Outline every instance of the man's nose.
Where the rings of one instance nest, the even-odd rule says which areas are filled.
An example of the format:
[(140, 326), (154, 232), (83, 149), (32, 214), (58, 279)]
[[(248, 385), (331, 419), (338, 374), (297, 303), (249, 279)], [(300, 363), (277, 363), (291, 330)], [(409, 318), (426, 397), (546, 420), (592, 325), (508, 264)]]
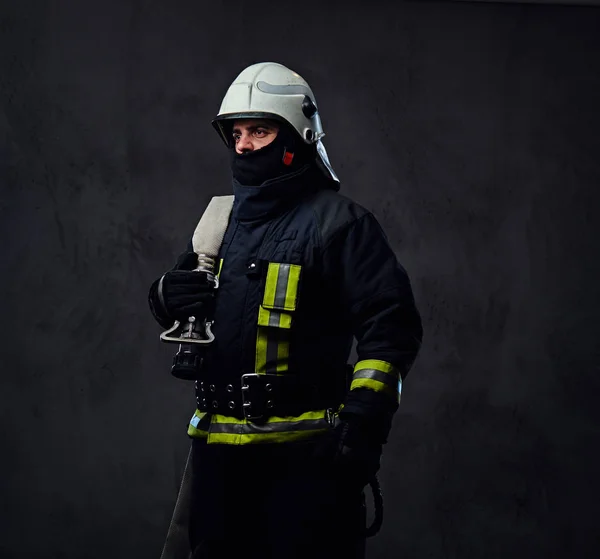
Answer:
[(241, 153), (247, 152), (249, 151), (253, 151), (253, 146), (249, 135), (242, 134), (238, 140), (236, 146), (236, 150)]

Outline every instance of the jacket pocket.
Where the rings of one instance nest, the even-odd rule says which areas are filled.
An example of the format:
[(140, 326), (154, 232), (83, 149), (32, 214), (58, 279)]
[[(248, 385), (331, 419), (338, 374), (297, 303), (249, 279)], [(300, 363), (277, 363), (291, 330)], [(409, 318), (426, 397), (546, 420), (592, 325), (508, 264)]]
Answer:
[(291, 329), (294, 313), (297, 309), (299, 288), (302, 272), (302, 266), (297, 264), (269, 262), (267, 272), (264, 293), (259, 309), (258, 326)]

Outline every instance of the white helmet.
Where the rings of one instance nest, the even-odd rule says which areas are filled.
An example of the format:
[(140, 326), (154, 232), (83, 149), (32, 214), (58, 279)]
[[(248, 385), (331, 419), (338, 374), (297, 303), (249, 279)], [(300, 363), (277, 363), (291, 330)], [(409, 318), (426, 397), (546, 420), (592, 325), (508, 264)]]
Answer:
[(250, 65), (240, 73), (228, 89), (222, 102), (218, 115), (213, 119), (212, 124), (220, 134), (227, 146), (232, 147), (232, 137), (222, 121), (243, 118), (271, 118), (284, 121), (291, 125), (306, 144), (316, 144), (316, 150), (326, 173), (330, 178), (339, 183), (339, 179), (331, 167), (325, 148), (321, 140), (324, 134), (314, 95), (308, 84), (299, 74), (280, 64), (271, 62)]

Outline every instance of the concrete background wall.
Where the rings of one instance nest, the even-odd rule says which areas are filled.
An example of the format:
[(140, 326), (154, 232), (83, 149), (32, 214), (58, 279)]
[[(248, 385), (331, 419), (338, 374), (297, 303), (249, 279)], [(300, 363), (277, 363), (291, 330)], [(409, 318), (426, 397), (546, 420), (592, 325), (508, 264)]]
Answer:
[[(452, 1), (460, 1), (472, 3), (477, 2), (505, 3), (512, 4), (525, 4), (530, 3), (547, 5), (552, 4), (556, 4), (568, 6), (581, 6), (579, 5), (591, 6), (600, 5), (600, 0), (449, 0)], [(423, 0), (428, 2), (429, 0)], [(424, 1), (422, 0), (416, 0), (419, 1)]]
[(228, 155), (209, 124), (229, 83), (248, 63), (277, 60), (301, 73), (314, 88), (327, 134), (326, 145), (346, 193), (375, 212), (411, 277), (425, 326), (424, 348), (405, 385), (402, 403), (384, 459), (382, 481), (386, 497), (386, 520), (380, 536), (369, 543), (370, 558), (415, 558), (596, 557), (598, 553), (598, 502), (599, 244), (600, 12), (598, 8), (455, 2), (326, 2), (276, 3), (115, 0), (42, 2), (5, 0), (0, 7), (0, 165), (1, 173), (0, 235), (4, 241), (0, 296), (2, 320), (0, 556), (8, 558), (104, 558), (159, 557), (188, 446), (184, 430), (193, 408), (192, 387), (168, 375), (174, 348), (158, 342), (159, 329), (146, 309), (147, 288), (184, 246), (210, 196), (229, 193)]

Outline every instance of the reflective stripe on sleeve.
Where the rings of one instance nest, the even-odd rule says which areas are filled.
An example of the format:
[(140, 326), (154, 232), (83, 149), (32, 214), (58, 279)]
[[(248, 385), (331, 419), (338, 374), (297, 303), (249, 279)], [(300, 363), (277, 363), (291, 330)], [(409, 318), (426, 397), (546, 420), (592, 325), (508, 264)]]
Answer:
[(399, 398), (401, 386), (401, 378), (399, 370), (391, 364), (387, 362), (378, 360), (364, 360), (359, 362), (355, 365), (353, 378), (350, 389), (365, 388), (379, 392), (383, 392), (395, 398)]

